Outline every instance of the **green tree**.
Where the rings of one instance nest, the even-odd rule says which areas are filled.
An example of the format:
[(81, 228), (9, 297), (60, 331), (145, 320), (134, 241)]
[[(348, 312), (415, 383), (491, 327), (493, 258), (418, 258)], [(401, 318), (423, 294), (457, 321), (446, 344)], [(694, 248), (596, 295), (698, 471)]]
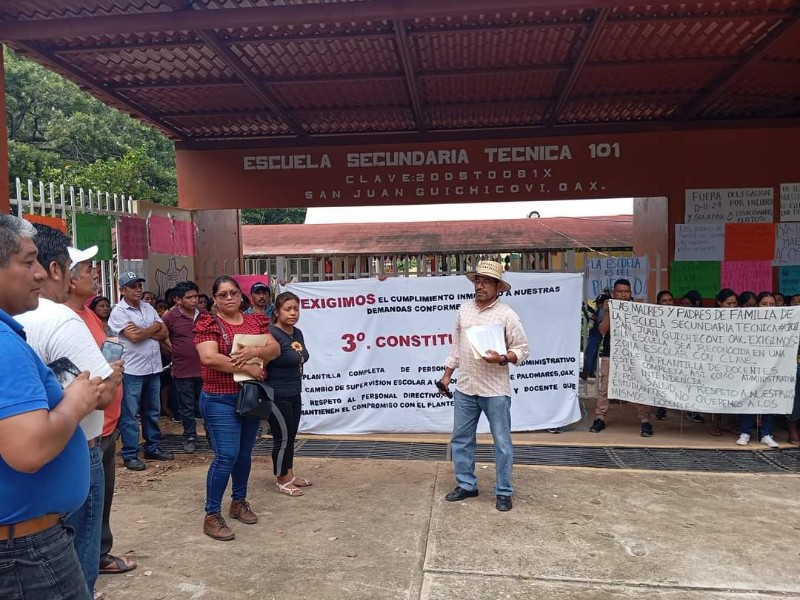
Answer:
[(301, 224), (305, 222), (306, 208), (299, 208), (279, 209), (271, 208), (269, 209), (253, 209), (243, 210), (241, 214), (241, 224)]

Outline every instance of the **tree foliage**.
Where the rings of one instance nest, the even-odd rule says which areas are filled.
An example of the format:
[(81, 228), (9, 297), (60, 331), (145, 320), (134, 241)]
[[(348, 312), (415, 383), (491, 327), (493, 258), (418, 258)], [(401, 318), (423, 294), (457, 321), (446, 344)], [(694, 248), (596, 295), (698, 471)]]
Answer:
[[(174, 144), (163, 135), (120, 111), (105, 105), (60, 76), (37, 64), (18, 56), (6, 47), (4, 51), (11, 190), (16, 178), (38, 180), (129, 195), (137, 199), (175, 206), (177, 199)], [(303, 223), (306, 209), (263, 209), (243, 211), (243, 223)]]

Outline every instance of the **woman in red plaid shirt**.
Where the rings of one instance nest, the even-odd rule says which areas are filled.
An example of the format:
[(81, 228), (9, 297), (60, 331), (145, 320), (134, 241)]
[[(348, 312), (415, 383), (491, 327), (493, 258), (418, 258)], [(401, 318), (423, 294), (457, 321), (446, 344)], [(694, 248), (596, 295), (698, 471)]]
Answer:
[[(245, 315), (240, 312), (242, 296), (238, 283), (232, 277), (222, 276), (215, 280), (212, 290), (217, 315), (200, 315), (194, 328), (195, 340), (201, 363), (202, 390), (200, 400), (201, 413), (212, 440), (215, 455), (208, 472), (205, 508), (204, 533), (217, 540), (226, 541), (234, 539), (235, 535), (227, 525), (221, 513), (222, 498), (230, 478), (232, 478), (232, 500), (228, 515), (246, 524), (256, 524), (257, 518), (246, 499), (252, 451), (256, 438), (259, 421), (240, 417), (234, 412), (239, 386), (233, 379), (233, 373), (241, 372), (260, 380), (265, 378), (264, 368), (247, 362), (257, 357), (266, 363), (280, 354), (279, 345), (269, 333), (269, 321), (264, 315), (256, 314)], [(268, 334), (266, 345), (245, 347), (239, 352), (230, 352), (235, 334)]]

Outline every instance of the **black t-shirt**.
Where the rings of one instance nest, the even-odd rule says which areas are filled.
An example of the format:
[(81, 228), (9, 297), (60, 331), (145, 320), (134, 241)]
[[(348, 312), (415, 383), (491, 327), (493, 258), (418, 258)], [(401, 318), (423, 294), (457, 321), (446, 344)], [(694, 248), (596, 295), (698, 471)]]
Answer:
[(267, 376), (265, 381), (274, 389), (276, 396), (296, 396), (301, 394), (302, 386), (303, 364), (309, 360), (309, 354), (306, 348), (301, 330), (295, 327), (291, 336), (274, 325), (270, 325), (269, 330), (280, 346), (281, 354), (266, 365)]

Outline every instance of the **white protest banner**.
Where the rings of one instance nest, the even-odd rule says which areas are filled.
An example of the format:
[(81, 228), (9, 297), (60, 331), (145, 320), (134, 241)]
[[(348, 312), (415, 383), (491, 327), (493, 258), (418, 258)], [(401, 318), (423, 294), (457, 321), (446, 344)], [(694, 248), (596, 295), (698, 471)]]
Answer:
[[(284, 288), (301, 297), (300, 326), (311, 357), (304, 370), (303, 413), (300, 428), (302, 432), (332, 434), (391, 432), (403, 433), (446, 432), (452, 431), (453, 401), (440, 395), (434, 383), (443, 376), (445, 358), (450, 350), (458, 307), (473, 297), (474, 286), (464, 276), (442, 277), (367, 279), (291, 284)], [(530, 347), (530, 356), (521, 366), (510, 366), (512, 394), (512, 430), (519, 431), (563, 426), (581, 419), (577, 390), (579, 362), (581, 274), (529, 274), (508, 272), (503, 277), (513, 286), (510, 292), (500, 295), (520, 316)], [(488, 424), (482, 418), (478, 431), (488, 432)], [(453, 377), (456, 388), (459, 371)]]
[(782, 183), (780, 186), (780, 221), (800, 221), (800, 183)]
[(701, 223), (699, 224), (677, 224), (675, 240), (675, 261), (723, 261), (725, 251), (725, 223)]
[(689, 411), (716, 413), (791, 414), (795, 394), (796, 358), (800, 333), (800, 307), (750, 308), (693, 308), (612, 301), (610, 381), (609, 397), (637, 403)]
[(592, 258), (587, 260), (584, 271), (584, 298), (593, 300), (607, 288), (611, 291), (616, 280), (621, 279), (627, 279), (631, 283), (633, 298), (638, 299), (647, 299), (648, 289), (649, 269), (647, 256), (640, 257), (612, 257)]
[(776, 225), (775, 254), (773, 263), (775, 266), (786, 265), (800, 265), (800, 223), (780, 223)]
[(685, 217), (684, 222), (687, 224), (702, 223), (773, 223), (774, 201), (774, 188), (768, 186), (762, 188), (701, 189), (686, 189), (685, 194)]

